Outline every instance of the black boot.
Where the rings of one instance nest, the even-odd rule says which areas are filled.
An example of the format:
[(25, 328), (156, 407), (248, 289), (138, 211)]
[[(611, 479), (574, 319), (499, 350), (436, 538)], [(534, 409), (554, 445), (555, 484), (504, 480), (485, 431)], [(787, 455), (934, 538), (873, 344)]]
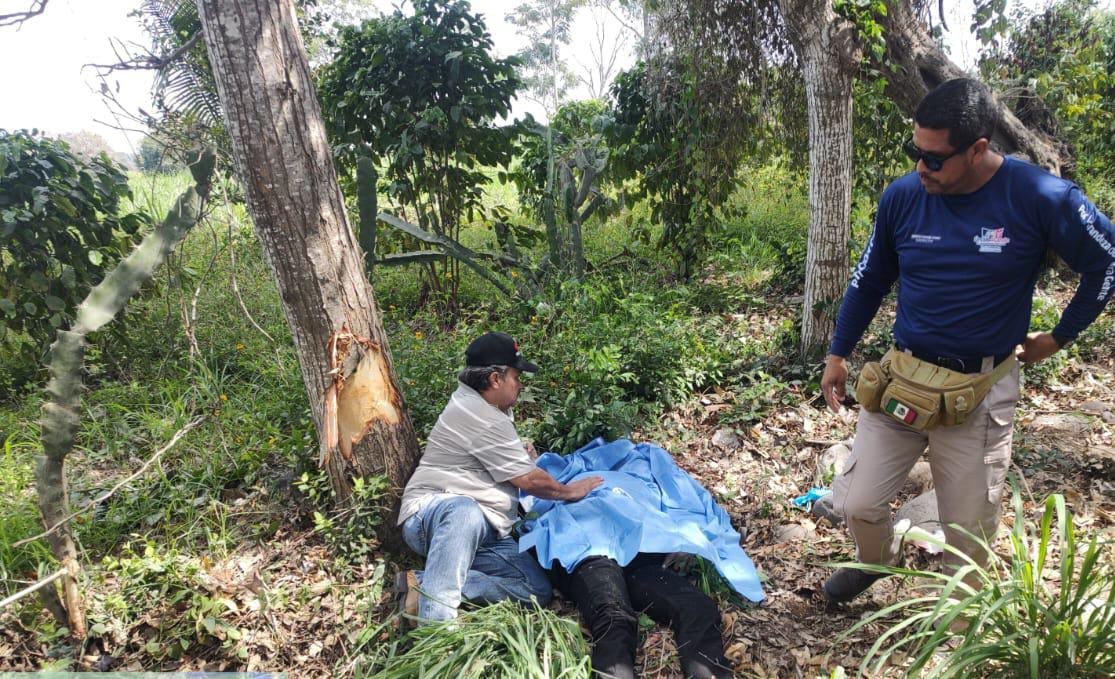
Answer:
[(854, 568), (839, 568), (825, 583), (823, 587), (826, 598), (831, 603), (845, 603), (850, 601), (867, 589), (878, 580), (887, 577), (889, 573), (871, 572)]

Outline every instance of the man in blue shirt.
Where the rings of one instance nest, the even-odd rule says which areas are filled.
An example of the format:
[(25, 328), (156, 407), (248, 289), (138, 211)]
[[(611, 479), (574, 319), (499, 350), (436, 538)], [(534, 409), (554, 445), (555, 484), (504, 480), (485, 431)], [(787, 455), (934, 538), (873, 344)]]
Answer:
[[(913, 137), (905, 150), (916, 163), (915, 171), (890, 184), (881, 198), (871, 239), (852, 273), (820, 384), (829, 407), (838, 412), (845, 397), (848, 357), (895, 282), (899, 285), (894, 329), (896, 349), (933, 364), (962, 373), (985, 373), (1015, 355), (1024, 365), (1040, 362), (1065, 346), (1098, 317), (1115, 289), (1115, 227), (1073, 184), (1028, 163), (996, 153), (990, 147), (998, 116), (990, 92), (975, 79), (954, 79), (929, 93), (916, 111)], [(987, 557), (963, 531), (991, 540), (997, 531), (1002, 492), (1010, 460), (1014, 410), (1019, 394), (1018, 365), (1012, 366), (962, 424), (918, 432), (888, 413), (860, 411), (852, 457), (834, 484), (834, 509), (843, 515), (856, 542), (859, 562), (894, 565), (901, 555), (891, 524), (890, 504), (926, 446), (937, 492), (939, 512), (948, 542), (980, 562)], [(1046, 253), (1051, 248), (1081, 277), (1078, 288), (1054, 329), (1028, 335), (1033, 291)], [(826, 596), (832, 602), (848, 602), (882, 576), (842, 567), (824, 585)]]

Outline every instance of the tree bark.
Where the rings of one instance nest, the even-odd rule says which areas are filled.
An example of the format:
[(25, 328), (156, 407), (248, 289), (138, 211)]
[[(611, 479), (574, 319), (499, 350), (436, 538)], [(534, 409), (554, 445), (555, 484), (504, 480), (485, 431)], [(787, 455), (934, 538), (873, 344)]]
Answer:
[(837, 309), (847, 281), (853, 160), (852, 133), (853, 85), (862, 53), (854, 25), (834, 12), (831, 0), (779, 0), (790, 38), (802, 60), (808, 112), (809, 148), (809, 192), (810, 214), (801, 333), (802, 359), (814, 359), (825, 352), (833, 334)]
[[(342, 500), (350, 497), (352, 477), (384, 474), (391, 482), (394, 505), (419, 456), (417, 443), (392, 366), (388, 344), (371, 287), (364, 274), (363, 256), (347, 221), (317, 98), (291, 0), (202, 0), (198, 2), (204, 35), (233, 145), (234, 159), (266, 258), (275, 278), (292, 334), (321, 447), (321, 464), (327, 469), (334, 489)], [(396, 538), (393, 522), (389, 522), (387, 539)], [(339, 367), (343, 383), (334, 380)]]
[[(878, 17), (886, 38), (886, 63), (892, 68), (887, 74), (886, 92), (905, 114), (912, 118), (921, 101), (930, 90), (950, 79), (970, 76), (965, 71), (951, 61), (929, 34), (928, 28), (912, 9), (910, 0), (887, 0), (888, 10), (885, 16)], [(999, 129), (992, 142), (1004, 153), (1024, 155), (1034, 163), (1060, 175), (1063, 167), (1069, 164), (1068, 150), (1045, 135), (1027, 128), (1008, 107), (997, 100), (1001, 117)]]

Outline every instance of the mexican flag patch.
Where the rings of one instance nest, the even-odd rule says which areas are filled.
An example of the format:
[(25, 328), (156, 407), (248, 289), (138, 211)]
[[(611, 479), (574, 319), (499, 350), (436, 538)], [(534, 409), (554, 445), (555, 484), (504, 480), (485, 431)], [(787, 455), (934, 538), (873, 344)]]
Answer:
[(903, 404), (894, 398), (891, 398), (885, 406), (884, 411), (908, 425), (912, 424), (917, 419), (918, 413), (913, 409)]

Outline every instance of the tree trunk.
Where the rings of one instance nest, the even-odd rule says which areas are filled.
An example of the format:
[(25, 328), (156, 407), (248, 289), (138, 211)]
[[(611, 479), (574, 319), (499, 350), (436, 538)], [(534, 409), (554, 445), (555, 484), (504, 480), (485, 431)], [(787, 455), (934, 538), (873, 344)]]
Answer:
[(809, 190), (810, 214), (801, 333), (802, 359), (814, 359), (825, 352), (833, 334), (836, 314), (847, 281), (853, 160), (852, 137), (853, 86), (861, 52), (854, 25), (834, 12), (830, 0), (779, 0), (792, 42), (802, 59), (809, 121)]
[[(391, 482), (394, 502), (418, 460), (417, 442), (392, 367), (387, 340), (370, 285), (365, 277), (361, 251), (348, 224), (315, 91), (291, 0), (202, 0), (198, 3), (206, 43), (232, 141), (237, 170), (246, 190), (249, 207), (269, 265), (275, 277), (295, 345), (320, 442), (323, 463), (341, 500), (349, 498), (353, 476), (386, 475)], [(345, 383), (334, 382), (337, 366)]]
[[(950, 60), (930, 35), (928, 29), (912, 9), (910, 0), (887, 0), (888, 10), (885, 16), (878, 17), (886, 38), (886, 61), (893, 69), (887, 73), (886, 92), (905, 114), (912, 118), (920, 102), (931, 89), (948, 80), (970, 75)], [(1027, 157), (1033, 162), (1059, 175), (1070, 159), (1066, 148), (1039, 132), (1027, 128), (1007, 107), (997, 100), (1001, 115), (1001, 123), (993, 141), (999, 149), (1007, 153), (1018, 153)]]

